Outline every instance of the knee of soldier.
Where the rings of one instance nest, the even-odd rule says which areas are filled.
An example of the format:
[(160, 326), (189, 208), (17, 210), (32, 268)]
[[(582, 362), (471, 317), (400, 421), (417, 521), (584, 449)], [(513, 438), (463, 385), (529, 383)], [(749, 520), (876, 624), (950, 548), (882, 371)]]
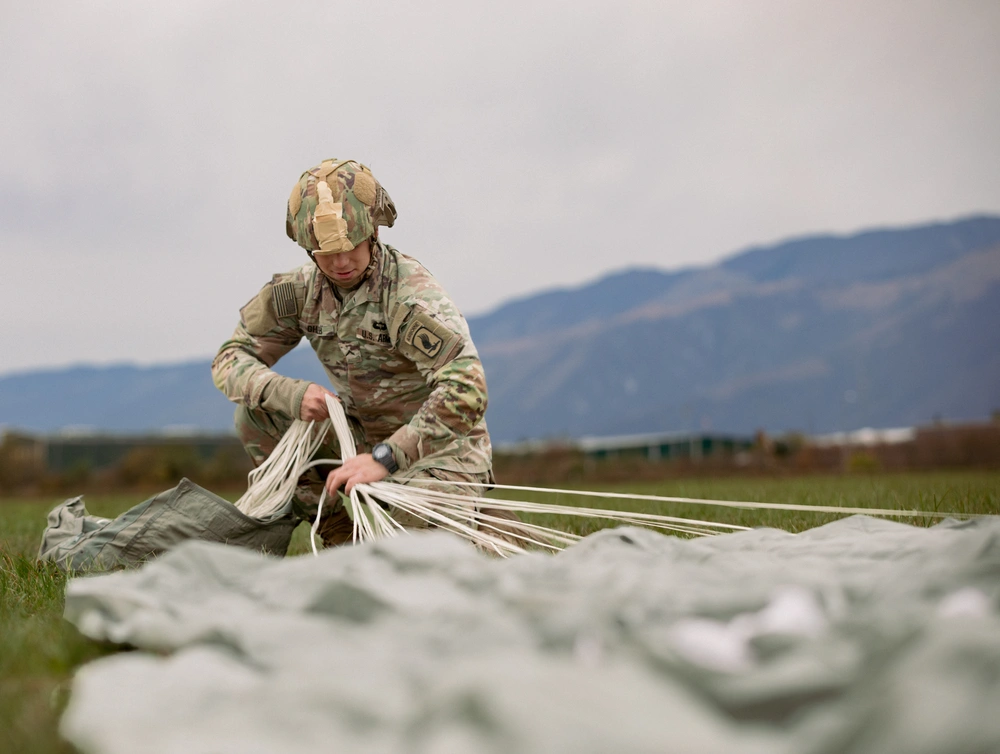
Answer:
[(237, 405), (234, 416), (235, 431), (242, 444), (255, 463), (259, 465), (270, 453), (280, 440), (288, 426), (281, 426), (282, 420), (260, 409), (251, 409), (242, 405)]

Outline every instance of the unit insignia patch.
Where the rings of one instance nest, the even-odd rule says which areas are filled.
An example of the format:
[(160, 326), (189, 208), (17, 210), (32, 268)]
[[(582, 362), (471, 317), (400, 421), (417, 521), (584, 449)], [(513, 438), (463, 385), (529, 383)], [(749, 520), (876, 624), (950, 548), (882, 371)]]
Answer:
[(429, 358), (433, 359), (439, 354), (444, 341), (425, 326), (416, 327), (410, 343)]

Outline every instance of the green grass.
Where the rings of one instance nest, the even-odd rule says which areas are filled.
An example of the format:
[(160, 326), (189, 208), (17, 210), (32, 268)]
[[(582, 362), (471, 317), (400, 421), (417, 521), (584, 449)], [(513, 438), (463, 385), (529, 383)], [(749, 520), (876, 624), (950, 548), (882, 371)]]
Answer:
[[(1000, 514), (1000, 472), (950, 472), (783, 478), (688, 479), (620, 486), (597, 486), (590, 489), (662, 496), (733, 501), (783, 503), (845, 507), (932, 511), (962, 515)], [(733, 508), (695, 504), (644, 502), (541, 493), (525, 493), (497, 490), (491, 496), (580, 507), (637, 510), (655, 514), (713, 521), (748, 527), (772, 527), (797, 532), (839, 519), (837, 514)], [(608, 525), (598, 520), (540, 514), (524, 517), (534, 523), (586, 535)], [(895, 520), (928, 527), (941, 519), (928, 517), (901, 517)]]
[[(73, 752), (56, 732), (58, 717), (66, 701), (72, 674), (82, 663), (118, 650), (86, 639), (61, 618), (66, 577), (56, 569), (34, 561), (48, 511), (60, 500), (16, 500), (0, 498), (0, 750), (3, 754)], [(743, 478), (678, 480), (616, 487), (618, 491), (691, 498), (817, 504), (856, 507), (931, 510), (965, 515), (1000, 514), (1000, 472), (967, 472), (773, 479)], [(585, 499), (570, 495), (558, 496), (540, 494), (521, 494), (518, 499), (634, 510), (733, 523), (745, 526), (772, 526), (795, 532), (831, 521), (837, 516), (804, 512), (743, 510), (696, 505)], [(143, 495), (87, 496), (88, 511), (98, 515), (115, 516), (143, 499)], [(587, 534), (601, 527), (600, 522), (549, 515), (532, 518), (539, 523)], [(307, 526), (297, 528), (289, 553), (300, 554), (309, 551)], [(929, 526), (935, 519), (913, 519), (912, 523)], [(505, 490), (493, 494), (512, 499), (515, 495)]]

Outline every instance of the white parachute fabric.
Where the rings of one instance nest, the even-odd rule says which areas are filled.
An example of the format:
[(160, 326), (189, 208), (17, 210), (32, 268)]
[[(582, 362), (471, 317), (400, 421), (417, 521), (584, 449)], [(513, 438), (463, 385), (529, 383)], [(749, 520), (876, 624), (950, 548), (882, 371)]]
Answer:
[(593, 752), (864, 752), (1000, 752), (1000, 517), (946, 522), (929, 529), (857, 516), (795, 535), (769, 528), (686, 541), (635, 527), (601, 531), (557, 554), (530, 553), (505, 560), (488, 557), (452, 535), (435, 531), (325, 551), (316, 558), (279, 559), (205, 542), (188, 542), (136, 571), (73, 579), (67, 588), (66, 615), (85, 635), (145, 649), (98, 660), (79, 670), (60, 730), (86, 754), (210, 752)]

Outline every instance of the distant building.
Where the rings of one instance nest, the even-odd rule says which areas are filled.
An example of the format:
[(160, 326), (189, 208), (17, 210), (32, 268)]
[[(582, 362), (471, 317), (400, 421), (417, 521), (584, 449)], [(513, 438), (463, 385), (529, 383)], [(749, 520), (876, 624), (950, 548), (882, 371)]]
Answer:
[(711, 433), (694, 434), (681, 432), (667, 432), (603, 437), (589, 436), (580, 438), (573, 444), (587, 455), (594, 458), (623, 457), (644, 457), (650, 460), (673, 460), (684, 459), (695, 460), (723, 455), (729, 455), (748, 450), (753, 446), (753, 438), (725, 434)]
[(913, 442), (917, 435), (917, 429), (912, 427), (882, 429), (864, 428), (848, 432), (839, 432), (811, 437), (808, 442), (817, 447), (831, 447), (854, 446), (872, 447), (878, 445), (890, 445)]

